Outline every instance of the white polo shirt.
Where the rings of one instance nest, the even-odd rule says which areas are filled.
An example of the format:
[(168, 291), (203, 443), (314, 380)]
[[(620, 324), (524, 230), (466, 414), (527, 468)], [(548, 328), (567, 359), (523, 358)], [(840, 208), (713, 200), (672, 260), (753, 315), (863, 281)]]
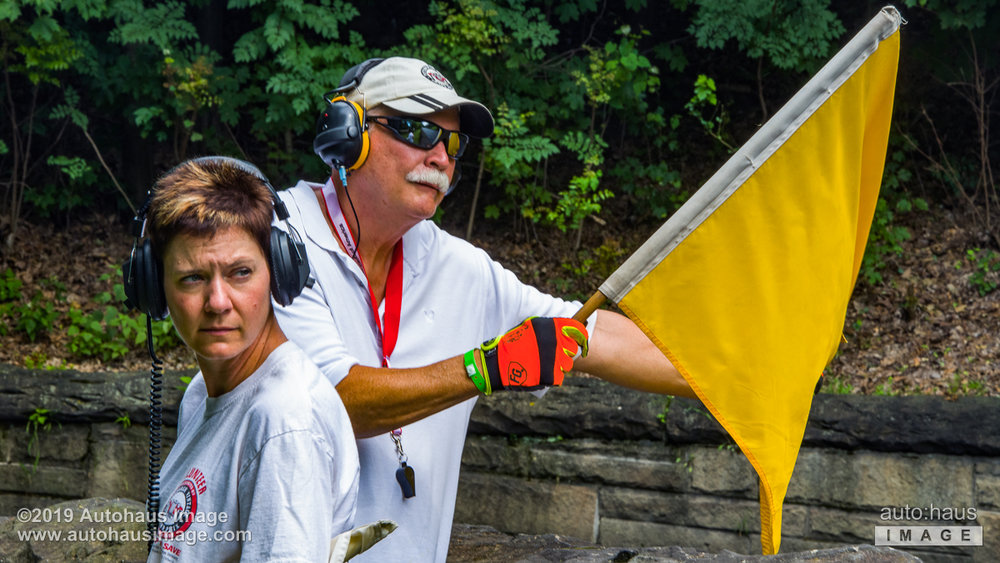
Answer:
[[(571, 317), (581, 304), (557, 299), (526, 285), (481, 250), (441, 229), (430, 221), (422, 221), (403, 236), (403, 288), (398, 339), (389, 366), (396, 368), (422, 367), (457, 356), (509, 330), (530, 316)], [(358, 558), (364, 561), (445, 561), (448, 549), (462, 453), (474, 398), (402, 428), (402, 441), (409, 465), (414, 469), (416, 497), (404, 499), (394, 476), (399, 464), (393, 441), (388, 434), (358, 440), (361, 470), (356, 522), (366, 522), (388, 518), (397, 521), (399, 529)], [(340, 248), (314, 195), (314, 188), (334, 189), (329, 180), (326, 186), (301, 181), (294, 187), (279, 193), (290, 213), (289, 221), (303, 237), (315, 284), (286, 307), (275, 305), (276, 315), (285, 334), (300, 345), (336, 386), (355, 364), (381, 367), (381, 340), (373, 318), (366, 278), (358, 264)], [(384, 303), (379, 306), (379, 314), (384, 316)]]

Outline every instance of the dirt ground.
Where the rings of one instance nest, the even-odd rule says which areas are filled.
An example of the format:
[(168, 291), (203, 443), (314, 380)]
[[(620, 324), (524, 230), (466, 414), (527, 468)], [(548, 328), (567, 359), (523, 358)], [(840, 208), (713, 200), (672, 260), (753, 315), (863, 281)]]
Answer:
[[(1000, 272), (990, 272), (967, 257), (970, 249), (985, 248), (985, 243), (961, 228), (963, 221), (940, 211), (914, 214), (907, 225), (914, 237), (903, 243), (903, 254), (892, 258), (884, 271), (884, 282), (875, 286), (859, 281), (846, 315), (843, 341), (837, 356), (826, 370), (825, 392), (872, 394), (1000, 395), (1000, 289), (981, 296), (978, 287), (1000, 282)], [(14, 246), (0, 256), (0, 274), (9, 268), (21, 281), (24, 303), (39, 291), (46, 300), (55, 300), (55, 323), (32, 342), (23, 332), (15, 330), (11, 318), (5, 316), (6, 334), (1, 332), (0, 361), (19, 365), (74, 368), (83, 371), (148, 369), (149, 361), (144, 347), (135, 347), (123, 357), (109, 362), (72, 358), (67, 349), (68, 309), (75, 307), (84, 312), (103, 306), (94, 297), (111, 290), (118, 281), (116, 270), (132, 248), (126, 225), (105, 217), (75, 218), (68, 227), (42, 223), (23, 227)], [(613, 270), (641, 240), (633, 234), (612, 234), (609, 229), (591, 229), (581, 246), (594, 252), (573, 252), (573, 236), (555, 237), (543, 245), (536, 236), (504, 234), (492, 237), (481, 233), (498, 232), (487, 225), (479, 226), (474, 241), (525, 281), (551, 292), (585, 299), (603, 279), (602, 270)], [(194, 366), (193, 356), (181, 346), (158, 351), (169, 370)], [(569, 280), (583, 271), (582, 282)], [(981, 281), (972, 275), (982, 272)]]

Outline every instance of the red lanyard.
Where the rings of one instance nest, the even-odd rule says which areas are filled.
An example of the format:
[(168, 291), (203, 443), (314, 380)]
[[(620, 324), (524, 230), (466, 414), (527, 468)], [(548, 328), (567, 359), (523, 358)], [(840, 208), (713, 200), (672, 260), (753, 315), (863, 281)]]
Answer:
[[(386, 283), (385, 300), (384, 329), (378, 311), (378, 306), (366, 270), (359, 254), (356, 249), (356, 242), (347, 225), (337, 199), (335, 189), (328, 183), (323, 190), (325, 209), (328, 218), (334, 226), (333, 232), (349, 255), (353, 258), (362, 270), (367, 281), (372, 312), (382, 345), (382, 367), (389, 367), (389, 360), (397, 341), (399, 329), (403, 278), (403, 243), (400, 239), (394, 247)], [(396, 473), (396, 479), (401, 488), (404, 500), (415, 496), (414, 469), (407, 465), (407, 457), (403, 450), (401, 439), (402, 429), (398, 428), (390, 432), (390, 436), (394, 443), (400, 466)]]
[(385, 297), (384, 330), (378, 311), (378, 305), (364, 265), (356, 249), (356, 244), (344, 218), (336, 196), (336, 191), (325, 187), (323, 193), (326, 213), (334, 227), (334, 234), (347, 252), (357, 263), (366, 277), (372, 312), (382, 345), (382, 367), (389, 367), (389, 360), (397, 341), (399, 331), (403, 277), (403, 243), (401, 239), (395, 245), (386, 282)]

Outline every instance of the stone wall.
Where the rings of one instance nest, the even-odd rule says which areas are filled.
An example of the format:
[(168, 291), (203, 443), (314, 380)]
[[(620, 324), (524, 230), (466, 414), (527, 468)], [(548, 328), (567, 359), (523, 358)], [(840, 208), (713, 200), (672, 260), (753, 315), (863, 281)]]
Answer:
[[(98, 374), (69, 371), (36, 371), (0, 364), (0, 516), (14, 515), (19, 507), (38, 508), (69, 499), (96, 497), (120, 497), (144, 501), (147, 489), (149, 373)], [(163, 459), (176, 434), (176, 407), (180, 398), (180, 376), (192, 373), (169, 372), (165, 374), (164, 397)], [(48, 428), (33, 426), (28, 420), (37, 409), (47, 409)]]
[[(757, 479), (750, 465), (706, 410), (698, 402), (638, 393), (588, 378), (574, 377), (541, 399), (525, 394), (502, 394), (479, 401), (469, 428), (455, 522), (486, 525), (508, 533), (557, 534), (607, 546), (684, 546), (712, 552), (760, 553)], [(984, 546), (908, 550), (928, 561), (992, 561), (1000, 559), (1000, 398), (971, 398), (949, 401), (934, 397), (873, 397), (817, 395), (784, 508), (782, 552), (873, 543), (876, 525), (982, 525)], [(146, 489), (148, 398), (148, 373), (84, 374), (68, 371), (31, 371), (0, 364), (0, 517), (13, 515), (18, 508), (44, 507), (63, 500), (90, 497), (123, 497), (143, 501)], [(173, 439), (181, 373), (165, 374), (163, 459)], [(940, 509), (977, 509), (976, 522), (881, 520), (884, 511), (913, 516), (918, 507), (928, 516), (941, 516)], [(37, 440), (27, 430), (29, 416), (38, 408), (49, 409), (51, 428), (37, 430)], [(127, 415), (130, 425), (115, 421)]]
[[(700, 402), (635, 393), (594, 379), (573, 378), (562, 388), (533, 401), (509, 393), (482, 400), (474, 413), (465, 452), (455, 521), (489, 525), (505, 532), (564, 534), (605, 545), (677, 545), (717, 552), (723, 549), (749, 554), (760, 553), (758, 481), (750, 464)], [(1000, 561), (1000, 399), (992, 398), (880, 397), (817, 395), (783, 509), (782, 552), (875, 543), (875, 525), (982, 525), (983, 547), (903, 548), (928, 561)], [(975, 522), (955, 521), (944, 517), (968, 510), (976, 509)], [(928, 520), (914, 520), (918, 508)]]

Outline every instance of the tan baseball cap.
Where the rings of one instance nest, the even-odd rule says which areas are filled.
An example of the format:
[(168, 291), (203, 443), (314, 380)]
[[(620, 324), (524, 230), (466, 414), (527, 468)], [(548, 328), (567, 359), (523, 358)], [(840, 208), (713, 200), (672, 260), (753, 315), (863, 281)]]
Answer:
[(403, 114), (419, 116), (458, 106), (460, 113), (460, 130), (474, 138), (486, 138), (493, 134), (494, 122), (490, 111), (481, 103), (459, 96), (448, 79), (431, 65), (418, 59), (402, 57), (391, 57), (380, 61), (373, 59), (348, 70), (339, 86), (346, 87), (359, 73), (362, 77), (355, 87), (344, 93), (347, 98), (368, 108), (384, 105)]

